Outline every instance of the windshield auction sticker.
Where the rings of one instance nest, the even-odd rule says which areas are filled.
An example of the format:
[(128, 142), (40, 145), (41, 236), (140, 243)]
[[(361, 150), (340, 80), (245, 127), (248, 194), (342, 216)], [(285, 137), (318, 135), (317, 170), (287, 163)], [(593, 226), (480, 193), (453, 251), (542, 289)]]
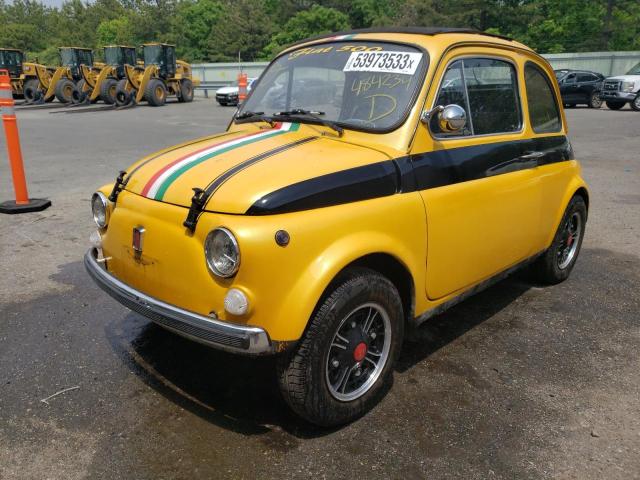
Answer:
[(414, 74), (423, 55), (422, 53), (416, 52), (382, 51), (352, 52), (345, 65), (343, 71), (347, 72), (352, 71), (406, 74), (410, 75)]

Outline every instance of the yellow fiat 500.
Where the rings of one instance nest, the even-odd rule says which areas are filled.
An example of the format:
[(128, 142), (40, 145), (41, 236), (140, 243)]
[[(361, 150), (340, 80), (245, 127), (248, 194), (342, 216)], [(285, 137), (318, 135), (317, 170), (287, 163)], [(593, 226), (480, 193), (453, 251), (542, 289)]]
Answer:
[(102, 187), (92, 198), (93, 215), (99, 229), (85, 258), (86, 267), (99, 286), (126, 306), (174, 332), (219, 349), (251, 355), (276, 354), (279, 383), (285, 400), (297, 414), (319, 425), (335, 425), (353, 420), (375, 405), (388, 388), (406, 330), (528, 263), (539, 281), (551, 284), (566, 280), (576, 261), (587, 221), (588, 192), (570, 144), (555, 76), (548, 63), (526, 46), (509, 39), (467, 30), (411, 28), (357, 31), (311, 39), (288, 48), (269, 65), (235, 115), (226, 132), (178, 145), (147, 157), (121, 172), (114, 184)]

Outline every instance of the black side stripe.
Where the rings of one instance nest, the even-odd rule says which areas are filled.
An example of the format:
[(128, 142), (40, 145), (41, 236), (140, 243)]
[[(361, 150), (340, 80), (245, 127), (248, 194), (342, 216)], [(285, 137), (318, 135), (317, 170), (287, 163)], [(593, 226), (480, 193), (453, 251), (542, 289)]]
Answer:
[[(296, 183), (269, 193), (254, 203), (247, 211), (246, 215), (262, 215), (283, 213), (324, 207), (376, 198), (397, 193), (405, 193), (450, 185), (531, 168), (538, 166), (574, 159), (571, 146), (565, 136), (553, 136), (488, 144), (429, 152), (408, 156), (333, 173)], [(539, 151), (544, 155), (536, 159), (527, 158), (523, 155)]]
[(317, 136), (304, 138), (278, 147), (267, 151), (250, 158), (236, 165), (223, 173), (207, 185), (206, 189), (193, 188), (194, 194), (189, 211), (183, 225), (188, 228), (191, 232), (194, 232), (200, 215), (205, 210), (208, 203), (217, 190), (227, 181), (235, 175), (249, 167), (265, 159), (283, 152), (290, 149), (317, 139)]

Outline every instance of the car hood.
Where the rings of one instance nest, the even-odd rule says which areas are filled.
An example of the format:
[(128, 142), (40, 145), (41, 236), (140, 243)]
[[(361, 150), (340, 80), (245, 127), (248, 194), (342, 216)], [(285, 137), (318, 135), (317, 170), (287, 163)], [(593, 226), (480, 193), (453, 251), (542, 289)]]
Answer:
[(222, 87), (216, 91), (216, 94), (237, 94), (238, 92), (238, 87)]
[(640, 82), (640, 75), (618, 75), (620, 76), (608, 77), (604, 80), (616, 80), (629, 81)]
[[(390, 157), (377, 150), (348, 142), (331, 134), (323, 127), (284, 122), (261, 128), (256, 124), (245, 124), (242, 130), (229, 132), (173, 147), (143, 159), (127, 171), (125, 190), (151, 199), (186, 207), (191, 207), (195, 188), (206, 191), (207, 202), (203, 210), (234, 214), (257, 213), (271, 213), (260, 208), (267, 204), (281, 208), (283, 198), (311, 209), (319, 204), (309, 203), (307, 197), (319, 194), (318, 189), (324, 189), (325, 197), (329, 188), (338, 189), (336, 195), (345, 197), (345, 185), (351, 183), (349, 194), (353, 195), (353, 188), (359, 189), (356, 195), (360, 200), (368, 197), (363, 188), (376, 188), (375, 195), (394, 193), (397, 186), (397, 174)], [(369, 186), (352, 184), (369, 180)], [(332, 185), (328, 187), (325, 180), (330, 178)], [(275, 195), (285, 189), (286, 195)]]

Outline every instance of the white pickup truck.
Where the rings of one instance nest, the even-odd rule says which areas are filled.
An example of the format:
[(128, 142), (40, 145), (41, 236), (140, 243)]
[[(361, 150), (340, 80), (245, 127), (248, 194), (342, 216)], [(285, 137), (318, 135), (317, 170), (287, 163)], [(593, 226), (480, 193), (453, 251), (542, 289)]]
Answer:
[(627, 74), (608, 78), (604, 80), (600, 97), (607, 105), (609, 109), (616, 110), (623, 108), (627, 102), (633, 110), (640, 111), (640, 62), (630, 70)]

